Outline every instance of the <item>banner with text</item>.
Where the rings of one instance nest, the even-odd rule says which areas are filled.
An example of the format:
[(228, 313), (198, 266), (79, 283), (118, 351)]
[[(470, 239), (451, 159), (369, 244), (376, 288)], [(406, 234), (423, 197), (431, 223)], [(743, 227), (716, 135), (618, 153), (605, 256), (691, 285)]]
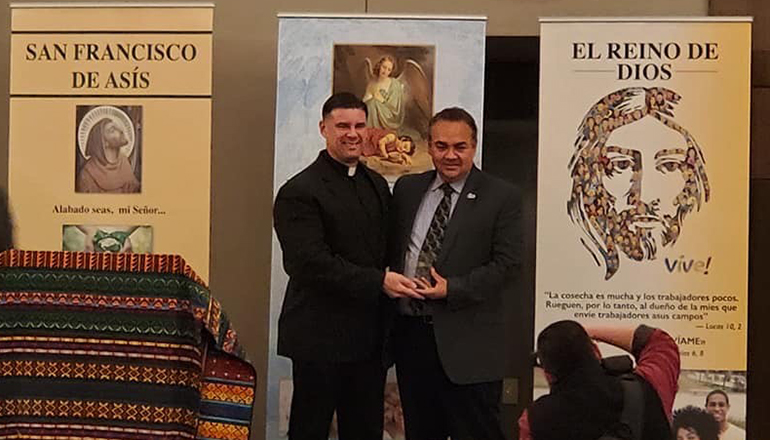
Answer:
[[(313, 162), (325, 145), (319, 129), (322, 105), (333, 92), (350, 92), (361, 98), (367, 105), (369, 134), (364, 142), (371, 143), (371, 154), (365, 153), (361, 160), (393, 184), (402, 175), (423, 172), (434, 168), (428, 152), (427, 131), (429, 120), (435, 112), (450, 106), (461, 106), (473, 115), (479, 126), (483, 124), (484, 68), (486, 19), (482, 17), (398, 17), (367, 15), (323, 16), (279, 14), (274, 180), (275, 193), (289, 179)], [(273, 237), (267, 401), (267, 439), (287, 438), (293, 388), (291, 361), (277, 355), (277, 325), (288, 280), (283, 265), (281, 248), (274, 233)], [(402, 410), (395, 379), (392, 374), (385, 387), (385, 414), (383, 439), (404, 439)], [(383, 154), (375, 147), (390, 136), (410, 139), (411, 148)], [(480, 166), (482, 142), (479, 138), (475, 161)], [(330, 438), (337, 438), (336, 421), (330, 431)]]
[(211, 74), (213, 7), (207, 4), (162, 6), (78, 4), (28, 4), (13, 5), (10, 73), (9, 192), (16, 219), (18, 247), (25, 249), (111, 252), (171, 253), (182, 255), (206, 281), (209, 269), (211, 112)]
[[(595, 19), (591, 20), (543, 19), (541, 25), (541, 73), (536, 296), (536, 334), (550, 323), (567, 318), (588, 324), (630, 326), (643, 323), (667, 330), (679, 344), (683, 370), (676, 406), (693, 405), (704, 407), (707, 391), (718, 387), (730, 394), (730, 421), (741, 427), (745, 422), (746, 356), (748, 273), (748, 211), (751, 23), (747, 18), (684, 20)], [(542, 378), (536, 382), (535, 394), (545, 392)]]

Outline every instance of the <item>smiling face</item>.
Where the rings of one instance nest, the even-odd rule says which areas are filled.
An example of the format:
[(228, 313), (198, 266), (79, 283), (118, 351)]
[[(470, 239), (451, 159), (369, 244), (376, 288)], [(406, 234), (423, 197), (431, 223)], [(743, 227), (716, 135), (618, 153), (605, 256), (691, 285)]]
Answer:
[(473, 165), (473, 160), (476, 150), (476, 142), (473, 137), (472, 129), (463, 121), (438, 120), (431, 128), (430, 133), (429, 152), (436, 170), (443, 181), (447, 183), (451, 183), (462, 179), (469, 173)]
[(330, 156), (339, 162), (350, 166), (356, 164), (362, 152), (363, 141), (366, 129), (366, 114), (363, 110), (356, 108), (337, 108), (333, 110), (320, 122), (319, 127), (322, 135), (326, 141), (326, 148)]
[(726, 421), (727, 415), (729, 411), (730, 406), (726, 399), (724, 395), (717, 393), (713, 393), (708, 399), (706, 403), (706, 410), (713, 416), (715, 420), (721, 424)]

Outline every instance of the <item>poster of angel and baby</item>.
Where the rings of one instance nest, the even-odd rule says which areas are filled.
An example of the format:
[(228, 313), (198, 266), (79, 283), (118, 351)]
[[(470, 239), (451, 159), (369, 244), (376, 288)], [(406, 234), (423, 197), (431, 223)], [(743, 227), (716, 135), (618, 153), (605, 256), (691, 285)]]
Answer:
[(424, 171), (431, 168), (426, 136), (428, 123), (433, 112), (433, 94), (435, 55), (435, 46), (352, 45), (334, 45), (334, 63), (333, 92), (350, 92), (362, 98), (368, 109), (367, 124), (368, 128), (363, 151), (367, 166), (384, 175), (397, 177), (401, 174)]
[[(359, 97), (367, 106), (368, 119), (362, 162), (385, 177), (391, 185), (402, 175), (423, 172), (434, 168), (428, 152), (428, 124), (432, 115), (443, 108), (457, 106), (467, 109), (481, 127), (483, 123), (484, 70), (486, 19), (482, 17), (418, 17), (408, 16), (279, 14), (274, 180), (275, 192), (291, 177), (314, 161), (325, 145), (319, 130), (322, 104), (332, 93), (349, 92)], [(276, 355), (276, 334), (277, 322), (288, 278), (283, 269), (281, 249), (274, 236), (272, 259), (270, 316), (270, 346), (268, 364), (266, 439), (286, 438), (293, 386), (291, 362)], [(387, 379), (383, 439), (404, 439), (403, 421), (394, 374)], [(480, 131), (474, 163), (480, 166), (483, 145)], [(329, 436), (336, 439), (336, 431), (333, 425)]]

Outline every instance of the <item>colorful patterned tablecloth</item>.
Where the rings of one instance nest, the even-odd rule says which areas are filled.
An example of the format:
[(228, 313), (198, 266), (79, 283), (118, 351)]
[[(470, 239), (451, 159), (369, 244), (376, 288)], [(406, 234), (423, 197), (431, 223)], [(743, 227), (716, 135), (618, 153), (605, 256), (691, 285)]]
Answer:
[(172, 255), (122, 254), (27, 251), (10, 251), (0, 254), (0, 439), (248, 439), (256, 380), (254, 368), (247, 361), (228, 320), (206, 286), (181, 257)]

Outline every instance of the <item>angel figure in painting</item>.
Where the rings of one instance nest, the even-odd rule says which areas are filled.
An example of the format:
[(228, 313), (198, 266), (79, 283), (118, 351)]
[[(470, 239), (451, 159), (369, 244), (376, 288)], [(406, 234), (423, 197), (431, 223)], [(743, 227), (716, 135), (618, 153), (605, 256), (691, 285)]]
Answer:
[(366, 103), (368, 110), (367, 126), (377, 128), (391, 130), (400, 135), (408, 135), (414, 137), (423, 138), (419, 131), (420, 127), (413, 124), (405, 123), (409, 111), (417, 112), (411, 118), (418, 121), (428, 120), (431, 114), (430, 101), (430, 87), (427, 76), (419, 63), (411, 59), (403, 60), (403, 67), (397, 76), (393, 75), (399, 70), (395, 58), (389, 55), (384, 55), (373, 67), (370, 58), (365, 58), (367, 83), (365, 92), (362, 100)]

